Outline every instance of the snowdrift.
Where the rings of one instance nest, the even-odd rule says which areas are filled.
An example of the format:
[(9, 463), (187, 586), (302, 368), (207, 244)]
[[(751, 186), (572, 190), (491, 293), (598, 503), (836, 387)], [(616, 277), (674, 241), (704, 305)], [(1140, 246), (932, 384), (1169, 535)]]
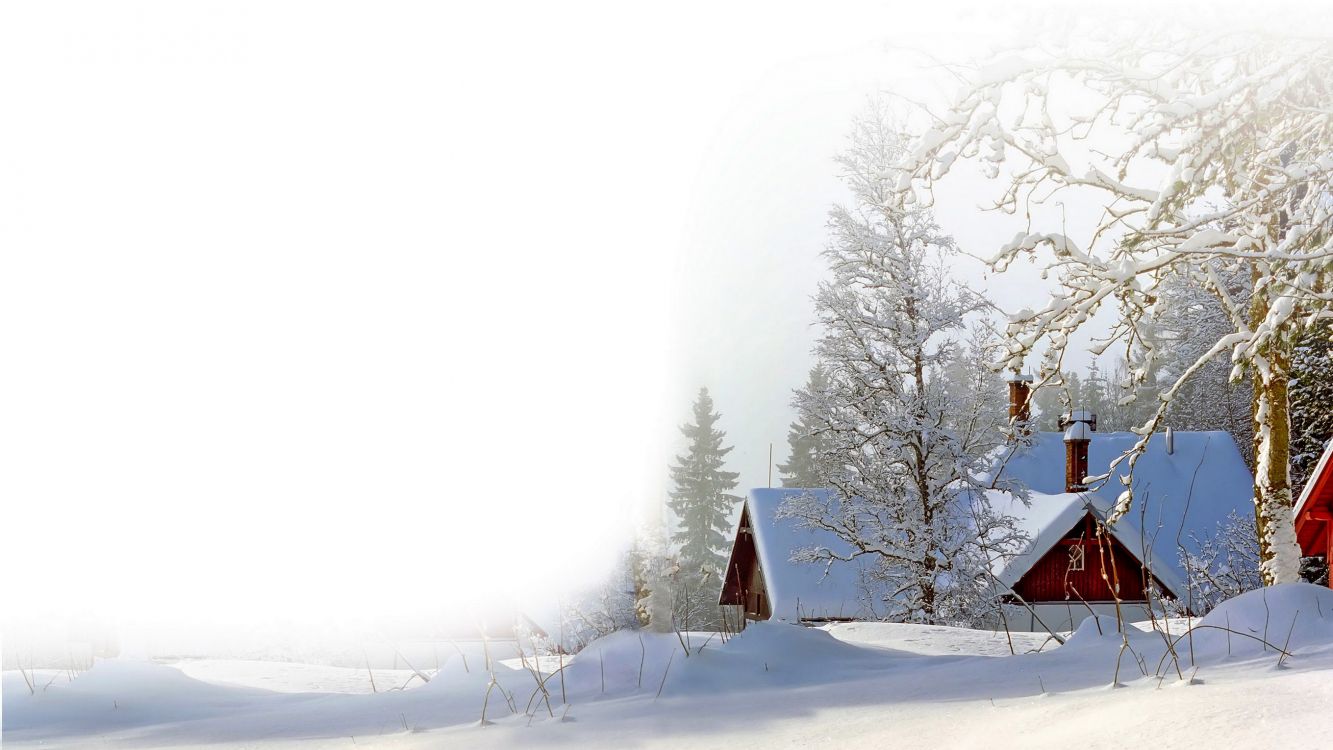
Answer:
[[(1186, 634), (1183, 621), (1171, 621), (1169, 633), (1128, 626), (1122, 634), (1114, 618), (1088, 618), (1062, 647), (1033, 638), (1014, 640), (1018, 655), (1009, 655), (1005, 634), (940, 627), (869, 623), (817, 629), (779, 623), (758, 623), (724, 643), (717, 635), (621, 632), (595, 641), (576, 656), (498, 663), (490, 673), (479, 663), (451, 660), (423, 687), (372, 694), (284, 692), (197, 681), (171, 666), (124, 660), (103, 660), (71, 682), (57, 680), (33, 696), (17, 672), (3, 674), (5, 747), (26, 745), (80, 747), (94, 741), (132, 747), (166, 744), (253, 743), (276, 739), (353, 737), (437, 731), (475, 732), (492, 673), (496, 684), (486, 713), (493, 732), (532, 731), (544, 724), (575, 743), (589, 733), (612, 736), (639, 722), (672, 727), (672, 733), (728, 732), (863, 706), (876, 711), (932, 711), (941, 706), (1081, 695), (1115, 683), (1126, 686), (1200, 683), (1176, 677), (1226, 675), (1228, 680), (1297, 679), (1303, 671), (1322, 681), (1333, 669), (1333, 591), (1305, 584), (1293, 584), (1252, 592), (1223, 604)], [(550, 714), (537, 684), (539, 677), (550, 697)], [(480, 735), (451, 737), (468, 745)], [(843, 630), (861, 644), (834, 637)], [(1180, 667), (1171, 659), (1168, 644), (1174, 645)]]
[(1273, 654), (1276, 646), (1294, 654), (1333, 647), (1333, 590), (1304, 583), (1292, 583), (1265, 588), (1247, 593), (1224, 602), (1203, 618), (1193, 633), (1196, 658), (1214, 659), (1225, 656), (1234, 658)]

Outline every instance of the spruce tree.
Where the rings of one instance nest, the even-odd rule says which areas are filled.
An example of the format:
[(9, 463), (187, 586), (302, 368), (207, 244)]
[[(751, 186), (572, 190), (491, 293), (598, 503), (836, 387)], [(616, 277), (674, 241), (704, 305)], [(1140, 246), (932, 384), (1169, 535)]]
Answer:
[(1325, 322), (1311, 327), (1298, 339), (1294, 348), (1289, 389), (1290, 406), (1292, 421), (1290, 458), (1291, 462), (1291, 486), (1295, 494), (1300, 493), (1319, 459), (1329, 439), (1333, 437), (1333, 342), (1330, 338), (1333, 328)]
[[(1107, 383), (1103, 372), (1094, 357), (1089, 365), (1086, 377), (1082, 384), (1081, 398), (1074, 408), (1086, 410), (1098, 415), (1105, 415), (1107, 411)], [(1105, 431), (1111, 431), (1104, 425), (1099, 428)]]
[(725, 433), (715, 428), (720, 415), (713, 411), (714, 404), (706, 388), (701, 388), (693, 407), (693, 423), (684, 425), (680, 429), (689, 442), (687, 453), (676, 458), (676, 464), (671, 467), (671, 477), (674, 487), (669, 496), (668, 505), (677, 517), (678, 526), (671, 540), (679, 546), (680, 568), (688, 575), (719, 576), (726, 563), (725, 553), (730, 514), (740, 501), (741, 497), (728, 493), (737, 486), (737, 473), (723, 470), (725, 456), (733, 449), (722, 444)]
[[(792, 488), (816, 488), (825, 486), (825, 481), (819, 469), (821, 444), (826, 442), (816, 431), (816, 425), (807, 420), (803, 413), (791, 425), (788, 435), (790, 454), (788, 461), (778, 465), (783, 487)], [(828, 378), (821, 368), (815, 367), (810, 372), (806, 388), (807, 392), (823, 392), (828, 386)]]

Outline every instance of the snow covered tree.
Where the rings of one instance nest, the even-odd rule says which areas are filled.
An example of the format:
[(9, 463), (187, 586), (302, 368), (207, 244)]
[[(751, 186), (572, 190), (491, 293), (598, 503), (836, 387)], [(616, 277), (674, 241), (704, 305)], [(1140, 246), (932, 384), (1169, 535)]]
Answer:
[(1310, 328), (1295, 344), (1292, 362), (1292, 376), (1289, 393), (1292, 425), (1291, 455), (1293, 492), (1299, 495), (1329, 441), (1333, 436), (1333, 327), (1326, 322)]
[(991, 366), (1001, 355), (1003, 348), (988, 321), (980, 320), (955, 339), (956, 344), (935, 370), (945, 399), (953, 412), (949, 418), (950, 426), (963, 434), (977, 437), (970, 443), (981, 449), (997, 447), (1004, 443), (1004, 433), (1009, 427), (1008, 400), (1001, 395), (1008, 392), (1006, 379)]
[[(1158, 356), (1159, 379), (1166, 382), (1175, 382), (1220, 338), (1232, 330), (1231, 320), (1217, 297), (1202, 286), (1174, 276), (1164, 281), (1159, 289), (1159, 301), (1155, 306), (1151, 337)], [(1231, 434), (1248, 466), (1253, 467), (1253, 428), (1252, 419), (1253, 385), (1248, 375), (1233, 381), (1231, 363), (1226, 359), (1214, 358), (1209, 360), (1181, 385), (1167, 407), (1165, 424), (1177, 430), (1221, 430)], [(1242, 279), (1235, 279), (1228, 286), (1232, 294), (1243, 301), (1248, 280), (1248, 274)], [(1142, 424), (1152, 413), (1140, 414), (1135, 424)]]
[(678, 523), (671, 539), (678, 549), (679, 565), (690, 576), (697, 574), (712, 576), (716, 582), (725, 565), (731, 514), (742, 499), (730, 493), (737, 485), (737, 473), (723, 470), (725, 457), (733, 448), (722, 446), (725, 433), (715, 427), (720, 415), (713, 411), (714, 405), (707, 388), (701, 388), (693, 407), (693, 422), (679, 428), (689, 442), (687, 452), (677, 457), (670, 471), (674, 487), (669, 494), (668, 506), (675, 514)]
[[(1125, 358), (1118, 358), (1111, 374), (1107, 380), (1110, 391), (1108, 407), (1108, 423), (1115, 431), (1131, 431), (1149, 419), (1156, 408), (1160, 389), (1157, 371), (1149, 372), (1147, 377), (1140, 381), (1135, 379), (1130, 372), (1130, 364)], [(1131, 389), (1127, 389), (1126, 384), (1131, 384)]]
[(1114, 431), (1114, 428), (1105, 422), (1108, 415), (1107, 405), (1114, 400), (1108, 391), (1108, 383), (1095, 357), (1090, 363), (1084, 377), (1080, 396), (1073, 407), (1091, 411), (1099, 416), (1099, 429), (1103, 431)]
[(1222, 602), (1263, 585), (1259, 568), (1259, 551), (1254, 516), (1239, 516), (1233, 511), (1210, 535), (1202, 539), (1193, 536), (1195, 553), (1181, 548), (1181, 561), (1188, 574), (1189, 597), (1185, 603), (1194, 615), (1202, 616)]
[(623, 629), (637, 629), (640, 625), (638, 607), (639, 587), (636, 567), (638, 550), (629, 550), (607, 574), (605, 578), (582, 590), (574, 592), (573, 597), (560, 603), (560, 646), (570, 653), (576, 653), (593, 640)]
[[(1260, 34), (1198, 32), (1167, 24), (1098, 40), (1080, 39), (1078, 48), (1062, 51), (1031, 47), (979, 70), (902, 163), (907, 175), (898, 184), (903, 201), (930, 203), (935, 182), (945, 177), (959, 159), (980, 159), (991, 178), (1007, 166), (996, 209), (1026, 214), (1028, 225), (989, 259), (999, 272), (1020, 258), (1051, 253), (1045, 265), (1062, 287), (1043, 308), (1019, 310), (1010, 317), (1008, 365), (1019, 368), (1041, 341), (1047, 344), (1038, 382), (1055, 374), (1072, 335), (1106, 305), (1115, 305), (1119, 318), (1094, 353), (1122, 344), (1131, 363), (1130, 388), (1147, 378), (1156, 356), (1148, 329), (1161, 285), (1173, 276), (1201, 285), (1217, 298), (1232, 325), (1160, 393), (1161, 404), (1139, 429), (1144, 437), (1122, 458), (1131, 470), (1188, 378), (1215, 357), (1230, 357), (1233, 380), (1250, 371), (1254, 385), (1252, 410), (1257, 524), (1265, 583), (1296, 581), (1300, 557), (1293, 533), (1288, 385), (1295, 342), (1306, 328), (1333, 313), (1329, 222), (1332, 217), (1333, 133), (1329, 93), (1333, 88), (1333, 42), (1315, 37), (1281, 38)], [(1040, 205), (1071, 202), (1078, 192), (1106, 207), (1084, 234)], [(1246, 273), (1249, 304), (1241, 304), (1222, 279)], [(1128, 512), (1134, 496), (1127, 486), (1108, 519), (1112, 522)]]
[(1067, 393), (1065, 380), (1057, 376), (1042, 387), (1033, 391), (1031, 397), (1034, 410), (1037, 429), (1041, 431), (1057, 431), (1060, 416), (1069, 411), (1070, 402)]
[[(790, 454), (787, 462), (778, 465), (783, 487), (814, 488), (825, 486), (819, 466), (822, 436), (817, 429), (817, 425), (811, 424), (802, 415), (798, 415), (797, 420), (792, 423), (788, 435)], [(819, 367), (815, 367), (810, 372), (806, 387), (806, 391), (821, 391), (827, 386), (827, 378)]]
[(634, 544), (630, 551), (628, 562), (633, 589), (635, 615), (639, 626), (657, 632), (670, 632), (672, 628), (672, 606), (675, 596), (668, 573), (675, 568), (675, 561), (669, 553), (669, 542), (663, 517), (666, 513), (658, 513), (645, 518), (636, 534)]
[(796, 559), (830, 565), (867, 555), (876, 560), (875, 574), (893, 593), (884, 604), (889, 618), (923, 622), (968, 622), (991, 606), (989, 570), (993, 555), (1006, 553), (1021, 539), (1008, 518), (992, 510), (982, 480), (997, 447), (1003, 444), (1007, 413), (978, 406), (1003, 402), (992, 372), (982, 363), (983, 376), (975, 372), (978, 356), (957, 341), (969, 316), (983, 309), (984, 301), (949, 278), (945, 264), (955, 251), (953, 241), (940, 232), (928, 210), (895, 206), (893, 165), (901, 158), (901, 137), (881, 107), (855, 123), (849, 150), (838, 159), (855, 203), (833, 208), (829, 222), (832, 239), (824, 254), (833, 277), (820, 285), (815, 305), (822, 332), (814, 350), (827, 381), (798, 392), (795, 402), (804, 422), (825, 436), (823, 469), (834, 496), (828, 503), (809, 495), (786, 501), (779, 514), (839, 536), (853, 551), (846, 555), (824, 548), (802, 550)]

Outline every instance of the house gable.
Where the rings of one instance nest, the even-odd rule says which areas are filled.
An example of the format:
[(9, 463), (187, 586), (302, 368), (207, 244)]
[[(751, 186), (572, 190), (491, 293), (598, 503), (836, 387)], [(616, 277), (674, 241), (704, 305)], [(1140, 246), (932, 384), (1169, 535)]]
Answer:
[(752, 489), (746, 497), (719, 598), (720, 604), (745, 605), (750, 619), (774, 619), (792, 622), (846, 619), (876, 619), (873, 608), (885, 595), (881, 585), (869, 578), (868, 573), (878, 562), (873, 556), (857, 556), (853, 559), (818, 562), (800, 560), (801, 552), (825, 550), (843, 558), (853, 557), (850, 545), (827, 530), (810, 527), (798, 519), (784, 516), (781, 510), (785, 502), (806, 496), (823, 503), (837, 503), (836, 496), (828, 489), (784, 488)]
[(1147, 589), (1150, 581), (1165, 595), (1175, 597), (1175, 593), (1147, 571), (1141, 561), (1111, 533), (1098, 534), (1097, 522), (1091, 513), (1085, 513), (1012, 587), (1015, 593), (1029, 603), (1061, 602), (1109, 602), (1118, 599), (1128, 602), (1148, 601)]
[(1082, 492), (1065, 492), (1066, 450), (1061, 433), (1034, 433), (1028, 445), (1008, 449), (998, 481), (1007, 480), (1030, 488), (1030, 503), (1025, 503), (998, 491), (988, 493), (993, 508), (1011, 517), (1031, 541), (1027, 549), (1013, 557), (998, 560), (993, 570), (1003, 586), (1014, 586), (1054, 549), (1064, 534), (1089, 512), (1102, 519), (1112, 516), (1127, 482), (1133, 484), (1133, 503), (1129, 512), (1107, 527), (1110, 536), (1137, 560), (1147, 560), (1161, 588), (1180, 598), (1188, 596), (1188, 574), (1181, 561), (1181, 551), (1198, 552), (1199, 540), (1215, 535), (1230, 513), (1253, 513), (1253, 480), (1230, 435), (1218, 432), (1176, 432), (1169, 442), (1163, 434), (1152, 434), (1130, 480), (1127, 461), (1116, 462), (1142, 438), (1134, 433), (1090, 433), (1088, 471), (1109, 473)]
[(742, 511), (724, 580), (724, 584), (719, 599), (719, 605), (738, 606), (743, 607), (745, 618), (752, 620), (766, 620), (771, 617), (770, 598), (764, 580), (764, 573), (758, 556), (748, 505)]

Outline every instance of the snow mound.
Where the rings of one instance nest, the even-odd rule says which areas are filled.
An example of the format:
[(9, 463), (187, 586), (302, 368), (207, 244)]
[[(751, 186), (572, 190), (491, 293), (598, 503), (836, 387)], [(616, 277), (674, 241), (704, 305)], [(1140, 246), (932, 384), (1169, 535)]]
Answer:
[[(576, 655), (567, 660), (564, 669), (565, 691), (574, 696), (620, 695), (643, 690), (655, 690), (669, 662), (683, 660), (683, 654), (671, 655), (683, 647), (675, 634), (640, 631), (620, 631), (592, 641)], [(682, 635), (693, 650), (708, 642), (707, 650), (721, 643), (717, 637), (708, 640), (708, 635), (692, 633)], [(551, 683), (558, 688), (558, 678)], [(681, 664), (675, 664), (672, 669), (678, 669)]]
[[(880, 670), (896, 656), (886, 649), (860, 646), (843, 642), (822, 630), (775, 622), (750, 623), (745, 631), (725, 640), (714, 634), (667, 634), (624, 631), (593, 641), (566, 664), (564, 671), (565, 689), (570, 696), (594, 697), (656, 692), (661, 686), (664, 696), (698, 691), (712, 692), (826, 682), (841, 676)], [(547, 684), (559, 686), (558, 679)]]
[(750, 624), (743, 632), (728, 641), (725, 649), (732, 654), (751, 658), (782, 655), (793, 658), (831, 660), (864, 658), (867, 653), (865, 649), (837, 639), (825, 630), (774, 622), (756, 622)]
[(1194, 647), (1198, 653), (1209, 656), (1250, 656), (1274, 653), (1274, 647), (1291, 651), (1333, 648), (1333, 590), (1305, 583), (1288, 583), (1252, 591), (1224, 602), (1202, 619), (1194, 631)]
[[(1119, 622), (1114, 616), (1100, 615), (1090, 615), (1083, 620), (1072, 634), (1068, 637), (1064, 646), (1077, 648), (1112, 641), (1118, 643), (1122, 641), (1120, 631)], [(1131, 638), (1135, 637), (1134, 631), (1131, 631)]]
[(666, 692), (707, 692), (819, 684), (842, 680), (853, 680), (874, 674), (883, 674), (886, 669), (905, 660), (901, 656), (885, 650), (862, 647), (840, 641), (825, 631), (772, 621), (749, 624), (744, 632), (732, 638), (725, 644), (695, 652), (682, 663), (679, 653), (676, 657), (679, 678), (674, 670), (666, 684)]

